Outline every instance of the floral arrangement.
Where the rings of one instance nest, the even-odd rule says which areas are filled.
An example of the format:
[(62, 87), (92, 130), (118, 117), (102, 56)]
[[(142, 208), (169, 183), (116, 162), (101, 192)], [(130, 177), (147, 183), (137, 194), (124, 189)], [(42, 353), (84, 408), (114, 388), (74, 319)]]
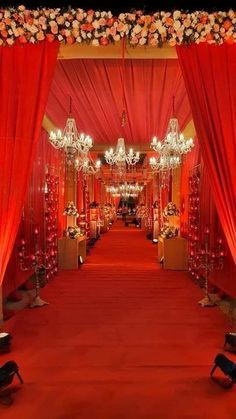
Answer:
[(165, 226), (161, 228), (160, 234), (163, 238), (167, 238), (167, 239), (178, 236), (178, 229), (176, 227), (172, 226), (165, 225)]
[(78, 226), (69, 226), (67, 230), (67, 235), (68, 233), (69, 238), (74, 239), (79, 237), (83, 235), (83, 234)]
[(69, 201), (63, 213), (63, 215), (79, 217), (79, 214), (77, 209), (73, 201)]
[(177, 216), (179, 215), (179, 211), (176, 206), (177, 205), (172, 202), (169, 202), (165, 208), (163, 212), (163, 215), (166, 217), (173, 216)]
[(89, 206), (90, 209), (98, 208), (99, 207), (99, 203), (98, 203), (95, 201), (94, 201), (90, 203)]
[(51, 8), (38, 8), (34, 10), (28, 10), (25, 6), (21, 5), (15, 8), (11, 6), (7, 9), (0, 8), (0, 45), (13, 45), (17, 40), (21, 43), (36, 43), (46, 39), (50, 42), (57, 40), (70, 45), (76, 43), (90, 43), (95, 46), (100, 45), (104, 46), (119, 41), (125, 37), (131, 46), (142, 45), (161, 46), (167, 42), (171, 47), (177, 44), (198, 43), (205, 42), (219, 44), (226, 42), (232, 44), (236, 42), (236, 11), (231, 9), (227, 11), (221, 11), (209, 13), (205, 11), (185, 12), (177, 10), (171, 12), (159, 11), (146, 16), (141, 10), (125, 13), (120, 13), (118, 17), (113, 16), (110, 11), (99, 11), (68, 8), (69, 9)]

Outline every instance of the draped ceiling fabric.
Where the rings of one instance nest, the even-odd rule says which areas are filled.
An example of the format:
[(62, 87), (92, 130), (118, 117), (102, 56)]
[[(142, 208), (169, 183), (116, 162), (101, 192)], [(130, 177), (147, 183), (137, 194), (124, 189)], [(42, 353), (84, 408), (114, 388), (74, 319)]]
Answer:
[(105, 144), (109, 146), (115, 145), (118, 138), (123, 133), (126, 144), (140, 146), (145, 145), (148, 149), (152, 137), (156, 135), (161, 138), (165, 135), (169, 119), (172, 115), (172, 100), (175, 95), (175, 111), (180, 123), (181, 129), (190, 121), (191, 113), (181, 71), (177, 60), (146, 60), (125, 60), (124, 68), (124, 90), (127, 113), (127, 122), (122, 133), (121, 129), (120, 118), (123, 108), (122, 99), (123, 86), (122, 81), (122, 60), (80, 59), (82, 60), (72, 60), (58, 61), (46, 111), (48, 115), (57, 126), (63, 129), (69, 112), (69, 97), (72, 97), (72, 114), (75, 118), (79, 130), (92, 136), (95, 144)]
[(1, 93), (0, 110), (0, 244), (0, 285), (2, 282), (7, 264), (11, 254), (20, 220), (24, 200), (39, 137), (50, 85), (52, 78), (59, 46), (57, 42), (50, 44), (46, 41), (36, 45), (28, 44), (24, 46), (16, 44), (11, 47), (0, 47), (0, 89)]
[(216, 206), (227, 241), (234, 260), (236, 262), (236, 182), (235, 183), (236, 175), (236, 45), (231, 45), (225, 44), (218, 46), (206, 44), (201, 45), (179, 46), (177, 50), (182, 69), (188, 95), (190, 100), (193, 118), (202, 153), (203, 159), (207, 168)]

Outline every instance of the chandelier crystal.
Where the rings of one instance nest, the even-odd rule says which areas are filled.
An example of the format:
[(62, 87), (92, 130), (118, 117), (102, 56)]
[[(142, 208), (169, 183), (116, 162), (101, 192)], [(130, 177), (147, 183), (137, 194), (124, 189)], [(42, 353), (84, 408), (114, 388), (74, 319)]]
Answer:
[(83, 133), (79, 133), (77, 129), (75, 119), (71, 115), (71, 97), (70, 100), (70, 110), (69, 115), (66, 122), (66, 125), (63, 131), (59, 130), (56, 132), (51, 131), (49, 138), (50, 143), (57, 149), (64, 149), (66, 155), (67, 163), (72, 164), (74, 161), (75, 156), (78, 152), (84, 154), (88, 153), (91, 148), (93, 144), (92, 138), (90, 136)]
[(84, 176), (90, 175), (91, 174), (95, 174), (100, 171), (101, 167), (101, 162), (99, 159), (94, 162), (90, 155), (87, 153), (85, 153), (78, 156), (77, 157), (75, 161), (75, 169), (82, 172)]
[(117, 185), (117, 186), (112, 185), (106, 187), (106, 191), (110, 193), (113, 197), (118, 196), (126, 197), (126, 198), (130, 196), (133, 197), (137, 197), (139, 193), (143, 190), (143, 186), (138, 184), (139, 183), (133, 184), (128, 184), (126, 181), (125, 183)]
[(131, 147), (128, 153), (127, 151), (126, 151), (124, 138), (119, 138), (117, 142), (117, 144), (116, 149), (110, 148), (110, 150), (106, 150), (104, 156), (107, 163), (111, 166), (117, 165), (118, 171), (122, 172), (126, 168), (126, 164), (129, 166), (133, 166), (139, 161), (140, 157), (140, 153), (138, 152), (134, 153), (133, 149)]
[(153, 137), (151, 144), (151, 148), (152, 148), (160, 154), (159, 158), (151, 157), (149, 161), (152, 170), (157, 171), (162, 171), (167, 170), (174, 169), (179, 166), (182, 162), (182, 155), (187, 153), (191, 151), (194, 146), (194, 143), (192, 138), (186, 140), (183, 135), (179, 130), (179, 124), (177, 118), (171, 118), (169, 122), (167, 133), (163, 141), (158, 141), (157, 137)]

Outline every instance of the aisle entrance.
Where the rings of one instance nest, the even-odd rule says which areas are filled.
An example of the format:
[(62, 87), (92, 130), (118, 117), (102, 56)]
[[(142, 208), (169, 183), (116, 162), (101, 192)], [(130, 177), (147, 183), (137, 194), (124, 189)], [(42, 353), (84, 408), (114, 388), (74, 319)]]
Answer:
[(219, 388), (208, 378), (212, 363), (217, 352), (221, 351), (226, 326), (226, 317), (217, 309), (201, 309), (196, 302), (202, 297), (202, 291), (193, 283), (185, 272), (164, 271), (159, 268), (157, 261), (157, 247), (147, 240), (143, 231), (127, 227), (118, 222), (96, 244), (87, 261), (79, 270), (63, 271), (41, 294), (51, 305), (38, 309), (26, 309), (5, 324), (14, 337), (12, 354), (2, 356), (2, 364), (6, 358), (16, 359), (25, 382), (20, 391), (14, 395), (15, 403), (7, 412), (8, 419), (20, 417), (27, 419), (142, 419), (202, 418), (206, 417), (217, 418), (231, 418), (235, 409), (235, 391), (227, 392), (227, 405), (222, 397), (216, 398), (216, 392), (226, 391)]

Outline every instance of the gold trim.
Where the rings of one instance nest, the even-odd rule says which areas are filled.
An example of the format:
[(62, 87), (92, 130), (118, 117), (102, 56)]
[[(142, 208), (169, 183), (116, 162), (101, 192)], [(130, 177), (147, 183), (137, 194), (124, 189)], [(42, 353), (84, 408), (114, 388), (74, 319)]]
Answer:
[[(122, 42), (116, 42), (115, 44), (111, 44), (105, 47), (103, 46), (97, 46), (80, 44), (76, 43), (71, 45), (60, 44), (60, 47), (58, 55), (58, 60), (75, 59), (122, 59)], [(126, 59), (177, 59), (177, 55), (175, 47), (171, 47), (167, 44), (165, 44), (161, 47), (141, 46), (139, 45), (135, 47), (126, 46), (124, 55)]]

